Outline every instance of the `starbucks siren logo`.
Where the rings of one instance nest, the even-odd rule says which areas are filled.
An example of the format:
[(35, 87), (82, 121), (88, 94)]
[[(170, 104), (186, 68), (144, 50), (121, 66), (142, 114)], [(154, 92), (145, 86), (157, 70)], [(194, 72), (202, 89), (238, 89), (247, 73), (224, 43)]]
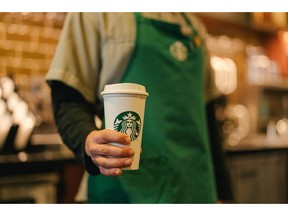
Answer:
[(119, 114), (116, 118), (114, 122), (114, 130), (125, 134), (130, 136), (131, 141), (133, 141), (137, 139), (140, 133), (141, 129), (141, 121), (140, 116), (135, 112), (131, 111), (127, 111)]

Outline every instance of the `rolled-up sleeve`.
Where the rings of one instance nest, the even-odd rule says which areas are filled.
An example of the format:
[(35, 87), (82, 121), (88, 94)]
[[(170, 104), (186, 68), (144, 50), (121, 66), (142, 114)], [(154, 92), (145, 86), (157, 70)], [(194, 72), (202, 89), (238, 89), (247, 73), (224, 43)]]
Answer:
[(46, 76), (47, 81), (55, 80), (60, 81), (73, 88), (79, 91), (88, 102), (95, 102), (99, 76), (99, 72), (101, 69), (101, 56), (100, 52), (101, 48), (99, 28), (97, 13), (68, 13), (66, 17), (57, 48), (56, 49), (50, 68)]

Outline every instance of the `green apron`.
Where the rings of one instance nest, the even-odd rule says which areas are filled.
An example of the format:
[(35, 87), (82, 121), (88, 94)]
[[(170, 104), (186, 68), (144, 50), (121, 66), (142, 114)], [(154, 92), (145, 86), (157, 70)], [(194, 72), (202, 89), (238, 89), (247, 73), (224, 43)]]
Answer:
[(140, 13), (136, 13), (137, 31), (135, 50), (121, 81), (138, 83), (145, 86), (149, 96), (146, 101), (142, 148), (139, 170), (131, 171), (123, 171), (123, 175), (118, 177), (96, 176), (89, 176), (88, 183), (88, 203), (216, 203), (216, 196), (210, 151), (209, 147), (205, 113), (203, 77), (204, 69), (204, 58), (203, 48), (200, 44), (199, 36), (185, 15), (186, 20), (194, 31), (193, 37), (184, 36), (181, 32), (179, 25), (143, 18)]

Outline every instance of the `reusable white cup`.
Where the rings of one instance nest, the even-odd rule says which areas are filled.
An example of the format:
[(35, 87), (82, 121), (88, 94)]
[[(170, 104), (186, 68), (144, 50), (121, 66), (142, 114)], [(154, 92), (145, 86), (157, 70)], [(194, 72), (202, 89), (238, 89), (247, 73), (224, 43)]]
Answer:
[[(100, 95), (103, 95), (104, 101), (105, 127), (106, 129), (110, 129), (121, 132), (130, 136), (131, 142), (130, 146), (134, 149), (135, 153), (131, 167), (123, 168), (126, 170), (135, 170), (139, 169), (140, 154), (141, 150), (143, 127), (144, 119), (145, 105), (146, 99), (149, 94), (146, 91), (145, 87), (141, 85), (133, 83), (120, 83), (116, 84), (105, 85), (104, 90)], [(110, 143), (113, 145), (123, 146), (123, 145), (115, 143)]]

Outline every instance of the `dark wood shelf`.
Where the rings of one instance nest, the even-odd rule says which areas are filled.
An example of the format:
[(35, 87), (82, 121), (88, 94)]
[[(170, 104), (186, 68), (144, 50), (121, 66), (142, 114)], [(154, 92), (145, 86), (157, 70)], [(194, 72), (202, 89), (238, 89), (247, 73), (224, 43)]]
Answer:
[[(199, 13), (197, 14), (198, 16), (203, 22), (206, 26), (208, 30), (209, 31), (213, 31), (214, 33), (214, 29), (227, 29), (240, 31), (247, 32), (252, 32), (257, 34), (261, 34), (263, 36), (276, 36), (279, 30), (280, 31), (288, 31), (288, 27), (286, 28), (282, 28), (274, 25), (270, 23), (264, 23), (258, 24), (253, 22), (249, 13), (244, 13), (243, 11), (243, 16), (240, 18), (236, 20), (237, 19), (229, 19), (221, 17), (217, 18), (217, 14), (212, 12), (213, 16), (211, 16), (211, 13)], [(232, 13), (230, 14), (234, 14), (236, 13)]]

